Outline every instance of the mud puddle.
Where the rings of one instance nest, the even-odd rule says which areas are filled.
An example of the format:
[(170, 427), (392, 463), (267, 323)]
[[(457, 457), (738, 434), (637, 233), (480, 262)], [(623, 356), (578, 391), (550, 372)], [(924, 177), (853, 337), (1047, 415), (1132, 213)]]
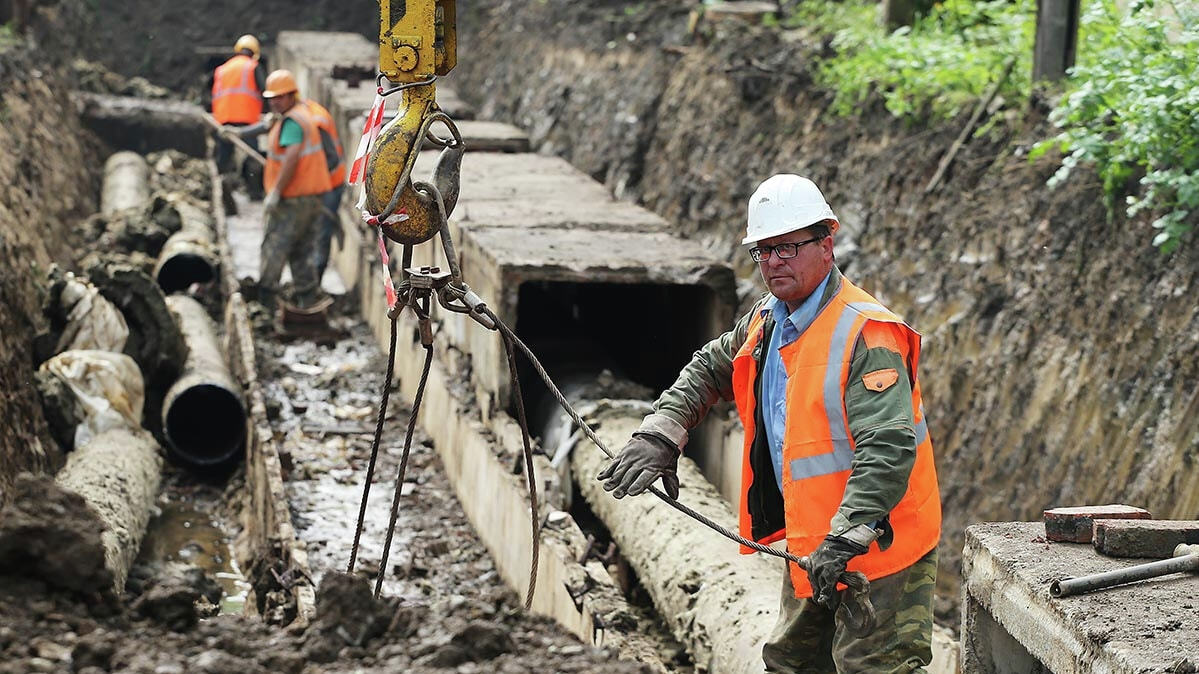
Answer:
[(159, 497), (156, 512), (150, 521), (136, 565), (153, 568), (171, 564), (180, 564), (198, 568), (220, 585), (222, 596), (217, 606), (220, 614), (240, 615), (244, 612), (247, 593), (250, 586), (238, 562), (233, 543), (236, 532), (222, 512), (223, 494), (209, 486), (200, 486), (188, 494), (186, 486), (169, 485)]

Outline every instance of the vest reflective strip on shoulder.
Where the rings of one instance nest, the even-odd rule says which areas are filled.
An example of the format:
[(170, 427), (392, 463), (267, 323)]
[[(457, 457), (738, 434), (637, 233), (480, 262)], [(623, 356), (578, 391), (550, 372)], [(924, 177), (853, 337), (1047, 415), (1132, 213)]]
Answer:
[(238, 94), (244, 94), (252, 96), (258, 96), (259, 92), (255, 89), (250, 87), (250, 81), (253, 75), (255, 68), (253, 67), (243, 68), (241, 80), (237, 86), (227, 89), (222, 89), (213, 99), (216, 100), (229, 95)]
[(831, 340), (823, 387), (824, 406), (829, 423), (831, 441), (834, 449), (829, 453), (794, 459), (789, 464), (791, 475), (793, 481), (849, 470), (852, 464), (853, 453), (844, 412), (841, 379), (842, 363), (851, 338), (856, 339), (857, 335), (850, 334), (859, 314), (865, 311), (888, 311), (876, 303), (859, 302), (848, 304), (848, 310), (841, 314), (835, 327)]
[(915, 426), (916, 443), (917, 447), (924, 443), (929, 437), (929, 433), (923, 405), (921, 403), (920, 410), (921, 419)]

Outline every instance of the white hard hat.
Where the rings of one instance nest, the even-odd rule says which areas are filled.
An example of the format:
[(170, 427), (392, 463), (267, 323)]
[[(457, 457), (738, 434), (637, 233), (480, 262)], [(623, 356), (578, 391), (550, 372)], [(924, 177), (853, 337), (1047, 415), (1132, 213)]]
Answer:
[(805, 228), (828, 220), (830, 233), (835, 233), (839, 226), (839, 222), (820, 190), (811, 180), (794, 174), (777, 174), (761, 183), (750, 198), (748, 209), (747, 235), (742, 244), (749, 244)]

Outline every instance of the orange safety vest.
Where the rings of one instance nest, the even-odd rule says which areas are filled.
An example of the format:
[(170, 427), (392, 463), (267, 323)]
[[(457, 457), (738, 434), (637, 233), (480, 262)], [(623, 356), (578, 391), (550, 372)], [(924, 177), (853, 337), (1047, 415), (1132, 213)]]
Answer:
[[(850, 473), (854, 450), (844, 400), (854, 346), (868, 321), (896, 324), (907, 337), (906, 344), (899, 344), (912, 381), (912, 403), (915, 416), (916, 458), (906, 493), (888, 516), (895, 536), (892, 545), (883, 552), (875, 542), (866, 553), (849, 561), (848, 570), (863, 572), (870, 581), (908, 568), (936, 546), (940, 537), (941, 509), (931, 443), (924, 414), (917, 372), (921, 336), (862, 289), (841, 278), (841, 288), (796, 341), (780, 349), (781, 360), (789, 375), (786, 386), (786, 418), (783, 444), (782, 479), (785, 529), (761, 537), (758, 542), (765, 544), (786, 538), (788, 552), (798, 556), (810, 555), (830, 532), (830, 521), (840, 505)], [(752, 520), (748, 504), (749, 489), (754, 477), (750, 457), (755, 431), (755, 385), (758, 367), (754, 352), (762, 338), (764, 319), (760, 313), (751, 320), (747, 340), (733, 360), (733, 391), (745, 434), (739, 529), (743, 537), (752, 538)], [(789, 567), (796, 598), (812, 597), (812, 591), (805, 572), (792, 563)], [(742, 546), (742, 554), (752, 553), (753, 549)]]
[(214, 119), (221, 124), (235, 123), (251, 124), (259, 121), (262, 111), (262, 97), (255, 79), (255, 71), (258, 61), (250, 56), (239, 54), (232, 57), (215, 70), (212, 92), (212, 114)]
[(343, 159), (344, 155), (334, 121), (327, 109), (314, 100), (309, 99), (305, 102), (319, 130), (328, 134), (333, 141), (336, 151), (336, 162), (331, 165), (327, 164), (331, 180), (330, 190), (340, 186), (345, 182), (346, 169)]
[[(297, 103), (283, 115), (299, 124), (303, 132), (298, 163), (289, 183), (282, 188), (280, 195), (285, 198), (309, 195), (320, 195), (330, 190), (330, 178), (317, 126), (305, 106)], [(268, 192), (275, 188), (282, 168), (282, 162), (285, 151), (279, 144), (283, 119), (271, 127), (269, 134), (269, 146), (266, 164), (264, 170), (264, 187)]]

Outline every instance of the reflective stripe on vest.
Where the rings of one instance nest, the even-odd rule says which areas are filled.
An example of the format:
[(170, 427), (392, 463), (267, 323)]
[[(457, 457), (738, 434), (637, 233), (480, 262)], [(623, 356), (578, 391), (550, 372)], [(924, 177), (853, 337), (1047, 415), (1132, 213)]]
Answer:
[[(284, 114), (286, 118), (291, 119), (301, 126), (302, 139), (296, 168), (288, 184), (282, 187), (280, 193), (282, 197), (291, 197), (322, 194), (329, 191), (330, 179), (318, 130), (306, 106), (296, 104)], [(264, 187), (268, 192), (272, 190), (278, 180), (286, 150), (278, 144), (284, 122), (281, 120), (270, 129), (266, 167), (264, 169)]]
[[(857, 334), (850, 334), (857, 317), (855, 313), (847, 311), (841, 315), (834, 330), (829, 350), (829, 358), (823, 384), (824, 408), (830, 423), (833, 451), (827, 454), (798, 458), (791, 461), (789, 467), (792, 481), (848, 470), (851, 466), (853, 454), (847, 422), (842, 412), (843, 402), (840, 365), (849, 345), (850, 338), (857, 339)], [(875, 303), (851, 303), (848, 308), (858, 311), (868, 311), (886, 312), (885, 307)]]
[(255, 80), (255, 72), (257, 61), (246, 55), (235, 55), (215, 70), (212, 92), (212, 112), (214, 119), (223, 124), (238, 123), (250, 124), (259, 121), (262, 109), (262, 99)]
[(335, 124), (328, 110), (315, 101), (309, 99), (305, 101), (317, 127), (329, 134), (334, 144), (336, 156), (333, 164), (327, 166), (330, 173), (331, 190), (340, 186), (345, 182), (346, 167), (343, 159), (344, 155), (343, 150)]
[[(784, 532), (759, 532), (760, 542), (767, 543), (786, 537), (788, 550), (795, 555), (809, 555), (829, 532), (830, 521), (840, 504), (851, 471), (855, 448), (849, 429), (844, 399), (854, 347), (863, 329), (872, 321), (899, 325), (907, 337), (899, 345), (912, 377), (913, 422), (916, 439), (916, 458), (905, 494), (888, 516), (895, 533), (893, 544), (884, 552), (875, 545), (851, 562), (848, 569), (862, 571), (870, 580), (895, 573), (913, 564), (937, 545), (940, 533), (940, 502), (932, 453), (918, 379), (919, 335), (864, 291), (842, 278), (839, 290), (799, 339), (779, 350), (788, 373), (809, 372), (808, 378), (794, 376), (788, 380), (783, 455)], [(753, 537), (753, 522), (748, 503), (754, 476), (750, 455), (756, 434), (754, 387), (759, 363), (752, 356), (761, 343), (764, 321), (759, 314), (751, 320), (747, 340), (734, 359), (733, 391), (745, 431), (740, 526), (742, 536)], [(797, 597), (812, 596), (804, 571), (793, 567), (791, 578)]]

